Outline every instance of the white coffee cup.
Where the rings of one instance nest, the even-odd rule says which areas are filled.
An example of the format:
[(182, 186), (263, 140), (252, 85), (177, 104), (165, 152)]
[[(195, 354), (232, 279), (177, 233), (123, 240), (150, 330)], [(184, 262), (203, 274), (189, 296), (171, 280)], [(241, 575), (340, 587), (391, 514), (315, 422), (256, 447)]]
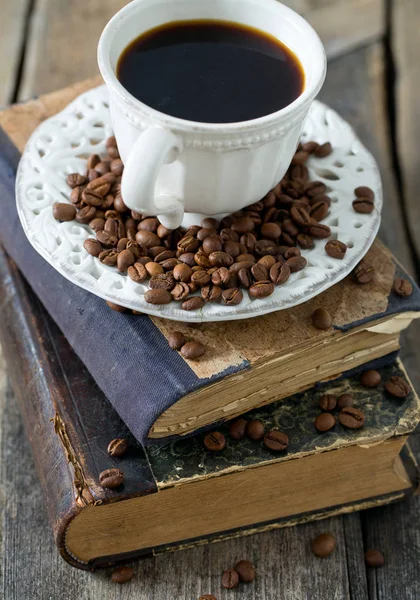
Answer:
[[(301, 16), (275, 0), (134, 0), (115, 15), (106, 26), (99, 41), (98, 52), (99, 68), (109, 90), (112, 122), (121, 157), (125, 166), (122, 182), (122, 196), (127, 207), (145, 215), (157, 215), (164, 226), (172, 228), (199, 221), (202, 215), (219, 217), (238, 210), (260, 199), (279, 182), (287, 170), (297, 146), (306, 115), (324, 80), (326, 72), (326, 59), (323, 45), (315, 31)], [(293, 51), (301, 62), (305, 75), (305, 86), (300, 96), (288, 106), (274, 113), (253, 120), (223, 124), (194, 122), (167, 115), (144, 104), (129, 93), (116, 78), (116, 68), (119, 57), (130, 42), (144, 32), (167, 22), (194, 19), (213, 19), (231, 21), (252, 26), (275, 36)]]

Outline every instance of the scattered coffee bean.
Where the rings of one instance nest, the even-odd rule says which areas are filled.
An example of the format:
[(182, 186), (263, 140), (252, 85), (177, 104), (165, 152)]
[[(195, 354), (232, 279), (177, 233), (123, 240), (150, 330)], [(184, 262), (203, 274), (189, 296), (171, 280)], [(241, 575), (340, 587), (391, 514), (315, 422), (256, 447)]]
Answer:
[(111, 576), (111, 580), (115, 583), (122, 584), (129, 582), (133, 578), (134, 574), (134, 570), (132, 568), (125, 566), (121, 566), (114, 569)]
[(115, 457), (120, 457), (124, 455), (128, 449), (128, 445), (126, 440), (122, 438), (116, 438), (111, 441), (108, 446), (107, 451), (110, 456)]
[(383, 566), (385, 561), (383, 555), (379, 550), (371, 549), (365, 552), (365, 562), (368, 567), (374, 568), (378, 568)]
[(246, 433), (249, 438), (254, 441), (259, 441), (264, 437), (265, 431), (264, 424), (259, 420), (254, 419), (248, 422), (246, 428)]
[(264, 446), (270, 450), (275, 452), (279, 452), (287, 450), (289, 440), (287, 435), (277, 430), (270, 430), (264, 437)]
[(393, 396), (400, 398), (404, 398), (411, 392), (411, 388), (409, 384), (402, 377), (398, 376), (392, 376), (386, 381), (385, 386), (386, 391)]
[(352, 407), (354, 403), (353, 395), (349, 394), (343, 394), (338, 397), (337, 402), (337, 408), (340, 410), (346, 407)]
[(322, 307), (316, 309), (312, 314), (312, 322), (313, 326), (320, 330), (324, 330), (329, 329), (332, 325), (332, 318), (328, 311)]
[(393, 286), (393, 291), (398, 295), (402, 297), (406, 297), (411, 295), (413, 291), (413, 287), (410, 281), (406, 279), (398, 278), (397, 277), (394, 281)]
[(197, 341), (191, 341), (184, 344), (181, 348), (181, 353), (184, 358), (191, 360), (195, 360), (200, 357), (204, 355), (206, 350), (206, 346)]
[(112, 489), (119, 487), (123, 483), (124, 479), (123, 472), (119, 469), (115, 468), (111, 468), (101, 472), (99, 476), (99, 483), (103, 488)]
[(215, 596), (211, 594), (206, 594), (199, 597), (199, 600), (217, 600)]
[(369, 214), (373, 212), (374, 208), (374, 203), (371, 199), (367, 198), (358, 198), (353, 201), (353, 209), (357, 212), (363, 214)]
[(375, 197), (374, 193), (372, 189), (366, 186), (358, 186), (354, 191), (356, 197), (360, 198), (360, 197), (364, 198), (368, 198), (373, 201)]
[(336, 547), (336, 541), (333, 535), (327, 533), (323, 533), (312, 540), (311, 545), (312, 552), (317, 556), (321, 558), (326, 558), (332, 554)]
[(329, 394), (323, 394), (319, 400), (319, 405), (321, 409), (322, 410), (327, 412), (331, 411), (335, 409), (337, 403), (337, 399), (335, 395)]
[(175, 350), (181, 350), (182, 346), (184, 346), (186, 342), (186, 338), (182, 332), (173, 332), (169, 334), (168, 339), (168, 343), (170, 347), (171, 348)]
[(76, 208), (72, 204), (60, 203), (56, 202), (53, 206), (53, 215), (55, 219), (61, 222), (68, 222), (74, 220), (76, 216)]
[(233, 569), (230, 569), (223, 572), (221, 582), (223, 587), (226, 589), (233, 589), (237, 587), (239, 583), (239, 576), (237, 572)]
[(359, 409), (352, 407), (348, 406), (343, 408), (339, 414), (339, 422), (344, 426), (351, 429), (358, 429), (364, 426), (365, 420), (365, 416), (363, 412)]
[(381, 377), (380, 373), (376, 370), (368, 370), (363, 373), (361, 377), (360, 382), (364, 387), (373, 388), (378, 386), (381, 382)]
[(207, 434), (204, 439), (204, 444), (207, 450), (214, 452), (223, 450), (225, 448), (226, 442), (224, 435), (218, 431)]
[(108, 301), (106, 301), (106, 303), (108, 306), (110, 308), (115, 311), (120, 313), (124, 313), (127, 312), (128, 309), (127, 308), (114, 303), (112, 303)]
[(354, 280), (359, 284), (366, 284), (372, 281), (374, 277), (374, 266), (370, 265), (364, 261), (361, 261), (356, 267), (353, 272)]
[(256, 574), (255, 569), (251, 562), (246, 560), (240, 560), (235, 566), (235, 570), (238, 574), (240, 582), (248, 583), (252, 582), (255, 578)]
[(247, 420), (243, 418), (238, 418), (230, 424), (229, 433), (231, 437), (235, 440), (241, 440), (245, 438), (247, 424)]
[(338, 240), (331, 240), (326, 243), (325, 248), (326, 253), (331, 257), (337, 259), (343, 259), (345, 255), (347, 248), (346, 244)]
[(325, 432), (331, 430), (335, 425), (335, 419), (329, 412), (324, 412), (317, 416), (315, 420), (314, 424), (316, 428), (319, 432)]

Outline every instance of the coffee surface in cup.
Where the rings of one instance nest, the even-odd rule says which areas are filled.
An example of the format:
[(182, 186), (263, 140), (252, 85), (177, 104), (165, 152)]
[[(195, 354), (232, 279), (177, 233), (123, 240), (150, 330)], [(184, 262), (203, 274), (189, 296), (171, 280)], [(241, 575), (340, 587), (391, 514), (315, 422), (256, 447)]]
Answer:
[(194, 121), (212, 123), (227, 123), (244, 121), (257, 118), (277, 111), (292, 103), (303, 92), (305, 76), (301, 65), (294, 53), (274, 36), (254, 28), (232, 22), (205, 20), (193, 20), (168, 23), (144, 33), (127, 46), (120, 57), (117, 66), (117, 76), (122, 85), (136, 98), (152, 108), (172, 116)]

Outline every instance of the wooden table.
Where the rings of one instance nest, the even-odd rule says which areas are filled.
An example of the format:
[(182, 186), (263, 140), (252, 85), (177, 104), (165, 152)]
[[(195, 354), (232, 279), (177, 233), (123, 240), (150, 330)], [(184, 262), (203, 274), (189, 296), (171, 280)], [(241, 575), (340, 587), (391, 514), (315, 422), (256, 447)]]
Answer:
[[(28, 444), (24, 436), (22, 421), (7, 379), (7, 370), (0, 358), (0, 494), (3, 597), (7, 600), (115, 600), (196, 600), (201, 594), (213, 592), (219, 600), (231, 598), (271, 600), (415, 600), (420, 598), (420, 497), (404, 503), (300, 526), (158, 557), (135, 565), (136, 575), (133, 582), (121, 587), (111, 583), (107, 571), (94, 574), (77, 571), (62, 561), (53, 544)], [(420, 161), (417, 155), (420, 136), (420, 105), (417, 94), (420, 71), (420, 2), (416, 0), (287, 0), (288, 4), (306, 16), (314, 25), (324, 40), (330, 60), (328, 76), (320, 97), (343, 115), (353, 126), (380, 163), (384, 182), (385, 204), (381, 237), (416, 277), (420, 277), (420, 205), (417, 192), (420, 187)], [(109, 17), (126, 2), (119, 0), (1, 0), (0, 25), (0, 105), (22, 100), (96, 74), (96, 44), (101, 30)], [(253, 560), (259, 575), (253, 585), (242, 587), (234, 592), (220, 589), (220, 572), (243, 557)], [(419, 348), (420, 323), (416, 321), (404, 338), (403, 358), (413, 381), (420, 392)], [(326, 561), (311, 555), (309, 540), (326, 529), (334, 534), (338, 543), (337, 551)], [(363, 558), (364, 549), (380, 548), (386, 557), (386, 566), (380, 570), (366, 570)], [(420, 459), (420, 436), (413, 435), (413, 446)]]

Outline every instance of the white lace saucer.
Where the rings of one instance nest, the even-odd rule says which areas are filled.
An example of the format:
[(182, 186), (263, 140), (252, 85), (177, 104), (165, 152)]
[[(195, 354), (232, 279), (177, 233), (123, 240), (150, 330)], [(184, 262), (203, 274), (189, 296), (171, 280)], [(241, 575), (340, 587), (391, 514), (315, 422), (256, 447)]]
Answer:
[[(348, 275), (369, 249), (378, 231), (382, 206), (382, 190), (380, 176), (375, 160), (358, 139), (350, 126), (332, 110), (320, 102), (314, 102), (304, 127), (302, 140), (330, 141), (335, 149), (330, 156), (322, 159), (310, 158), (308, 165), (311, 179), (323, 181), (328, 187), (332, 201), (330, 213), (324, 221), (332, 230), (331, 239), (338, 239), (347, 244), (348, 249), (343, 260), (332, 259), (324, 252), (325, 240), (317, 240), (313, 249), (301, 252), (309, 263), (304, 270), (292, 275), (286, 284), (276, 288), (275, 292), (266, 299), (252, 300), (245, 291), (241, 305), (233, 306), (209, 303), (199, 311), (182, 311), (178, 302), (156, 307), (145, 302), (144, 295), (149, 286), (135, 283), (114, 268), (105, 266), (85, 252), (82, 242), (93, 234), (89, 227), (73, 222), (59, 223), (52, 216), (52, 204), (57, 201), (68, 201), (70, 190), (66, 183), (66, 175), (76, 171), (84, 173), (87, 155), (104, 152), (106, 138), (112, 134), (107, 92), (104, 85), (81, 95), (61, 112), (43, 122), (34, 132), (28, 142), (19, 165), (16, 186), (17, 208), (24, 231), (34, 248), (60, 273), (75, 284), (109, 301), (145, 313), (181, 321), (206, 322), (248, 318), (291, 307), (307, 300), (326, 290)], [(361, 185), (371, 186), (375, 193), (375, 210), (370, 214), (359, 214), (353, 211), (354, 188)]]

